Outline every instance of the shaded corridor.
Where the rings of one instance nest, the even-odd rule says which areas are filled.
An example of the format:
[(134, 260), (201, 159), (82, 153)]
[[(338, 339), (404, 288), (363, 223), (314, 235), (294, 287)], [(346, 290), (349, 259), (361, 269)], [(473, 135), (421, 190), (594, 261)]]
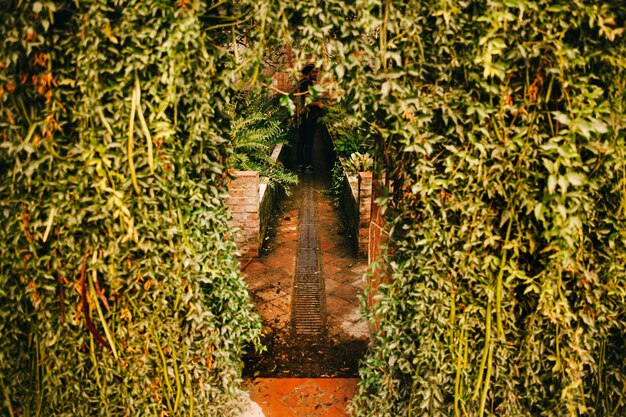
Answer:
[[(275, 209), (274, 216), (262, 255), (254, 259), (245, 267), (244, 272), (257, 311), (264, 320), (265, 343), (269, 350), (261, 355), (251, 354), (246, 359), (245, 375), (259, 377), (293, 377), (306, 378), (329, 377), (356, 377), (358, 373), (358, 362), (363, 356), (369, 340), (368, 324), (361, 317), (358, 296), (362, 293), (365, 283), (363, 276), (367, 268), (367, 261), (356, 259), (355, 249), (329, 196), (323, 193), (329, 188), (333, 159), (331, 145), (323, 130), (319, 128), (315, 140), (313, 160), (316, 170), (313, 174), (301, 173), (298, 185), (290, 196), (283, 198)], [(319, 305), (320, 317), (301, 311), (304, 307), (310, 308), (309, 302)], [(318, 304), (310, 291), (316, 284), (319, 293)], [(304, 297), (298, 295), (305, 283), (309, 290)], [(316, 322), (306, 326), (307, 316)], [(303, 275), (306, 282), (297, 282)], [(317, 264), (317, 270), (310, 269)]]

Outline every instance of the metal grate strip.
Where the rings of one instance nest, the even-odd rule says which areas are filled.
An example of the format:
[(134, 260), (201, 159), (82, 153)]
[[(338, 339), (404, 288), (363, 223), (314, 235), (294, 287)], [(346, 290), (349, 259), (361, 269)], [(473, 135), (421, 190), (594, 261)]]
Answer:
[(303, 196), (299, 220), (299, 245), (294, 286), (294, 294), (292, 318), (292, 323), (295, 333), (299, 335), (321, 335), (325, 327), (324, 318), (325, 300), (319, 262), (318, 251), (317, 218), (315, 192), (310, 174), (302, 178)]

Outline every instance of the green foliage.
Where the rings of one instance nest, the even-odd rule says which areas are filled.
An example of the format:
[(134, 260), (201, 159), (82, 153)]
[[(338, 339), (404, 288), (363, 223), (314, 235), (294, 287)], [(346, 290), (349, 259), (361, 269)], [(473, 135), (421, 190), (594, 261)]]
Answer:
[(373, 167), (374, 162), (372, 156), (368, 153), (363, 154), (358, 152), (353, 152), (350, 156), (346, 161), (346, 164), (350, 172), (356, 173), (361, 172), (367, 171), (371, 171)]
[(348, 111), (344, 108), (344, 103), (340, 102), (326, 107), (324, 116), (320, 118), (319, 122), (325, 125), (332, 139), (335, 151), (338, 156), (348, 158), (355, 152), (365, 152), (368, 148), (367, 135), (367, 131), (361, 124), (358, 118), (354, 115), (350, 115)]
[(625, 223), (626, 196), (624, 119), (625, 54), (623, 28), (624, 5), (618, 3), (531, 1), (408, 2), (391, 0), (382, 3), (362, 2), (361, 33), (378, 32), (376, 49), (362, 48), (368, 66), (355, 70), (354, 78), (365, 79), (372, 86), (355, 95), (379, 136), (376, 155), (393, 186), (384, 202), (390, 233), (390, 248), (384, 259), (390, 284), (383, 286), (369, 318), (381, 320), (374, 344), (361, 371), (362, 384), (355, 402), (355, 416), (458, 415), (539, 416), (624, 415), (626, 367), (622, 356), (626, 326)]
[(341, 157), (337, 158), (331, 172), (331, 184), (325, 194), (332, 196), (334, 201), (335, 206), (340, 207), (341, 197), (344, 191), (344, 183), (346, 179), (346, 174), (350, 176), (357, 176), (359, 172), (372, 171), (374, 162), (372, 156), (368, 153), (363, 154), (355, 152), (348, 159)]
[[(383, 202), (391, 241), (382, 261), (389, 276), (368, 316), (380, 325), (361, 372), (360, 392), (354, 401), (354, 416), (560, 416), (625, 414), (626, 371), (623, 350), (626, 327), (626, 236), (625, 53), (623, 3), (576, 0), (446, 0), (415, 2), (392, 0), (244, 2), (179, 2), (177, 6), (144, 0), (129, 4), (89, 2), (12, 2), (2, 10), (2, 110), (0, 282), (0, 378), (6, 407), (49, 415), (156, 415), (176, 407), (206, 415), (229, 415), (236, 395), (242, 345), (258, 337), (257, 319), (251, 314), (224, 226), (222, 163), (227, 156), (223, 105), (240, 85), (255, 85), (266, 50), (290, 44), (299, 63), (314, 56), (345, 110), (375, 140), (374, 161), (391, 185)], [(244, 36), (254, 48), (230, 51), (222, 45)], [(84, 305), (99, 336), (84, 324)], [(97, 280), (110, 307), (98, 300)], [(138, 125), (129, 130), (133, 107)], [(142, 112), (154, 144), (143, 129)]]
[(0, 193), (0, 379), (3, 400), (0, 414), (58, 416), (132, 415), (136, 416), (187, 415), (220, 416), (237, 415), (243, 350), (250, 342), (259, 343), (260, 323), (251, 306), (228, 231), (224, 204), (226, 176), (222, 161), (227, 157), (227, 131), (220, 116), (242, 68), (234, 69), (233, 58), (222, 46), (230, 33), (216, 28), (242, 12), (228, 3), (209, 7), (201, 3), (140, 0), (131, 2), (69, 1), (43, 2), (11, 1), (0, 10), (0, 35), (4, 40), (0, 55), (1, 112)]
[(257, 171), (268, 180), (268, 184), (272, 187), (280, 185), (288, 192), (290, 186), (297, 183), (297, 175), (286, 170), (280, 161), (274, 161), (270, 155), (277, 144), (288, 144), (292, 132), (287, 130), (288, 121), (290, 120), (288, 110), (280, 106), (278, 96), (269, 96), (265, 93), (258, 95), (251, 92), (240, 93), (228, 111), (230, 119), (230, 145), (232, 149), (232, 154), (229, 163), (234, 169)]
[(331, 182), (327, 190), (322, 191), (327, 195), (332, 197), (335, 207), (340, 208), (341, 206), (341, 197), (344, 190), (345, 174), (344, 168), (342, 163), (340, 159), (336, 159), (331, 172)]

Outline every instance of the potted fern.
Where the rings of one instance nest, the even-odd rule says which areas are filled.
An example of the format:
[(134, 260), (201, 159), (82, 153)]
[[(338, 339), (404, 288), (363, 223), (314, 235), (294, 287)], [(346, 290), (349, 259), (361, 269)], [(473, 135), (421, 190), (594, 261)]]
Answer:
[(248, 91), (240, 94), (227, 109), (230, 124), (229, 135), (230, 154), (227, 166), (231, 169), (233, 178), (229, 187), (229, 197), (226, 202), (231, 214), (230, 226), (238, 230), (235, 240), (241, 256), (252, 257), (258, 256), (260, 251), (270, 218), (273, 206), (280, 190), (289, 193), (292, 186), (297, 183), (297, 176), (285, 168), (280, 159), (284, 145), (288, 143), (291, 133), (288, 127), (289, 113), (280, 107), (278, 99), (266, 94), (258, 94)]
[(292, 134), (291, 130), (287, 129), (288, 112), (280, 106), (277, 98), (266, 93), (255, 95), (251, 92), (242, 92), (228, 108), (228, 113), (230, 120), (230, 145), (232, 150), (230, 160), (230, 166), (234, 169), (240, 171), (257, 171), (270, 188), (281, 187), (286, 193), (290, 193), (290, 188), (297, 183), (297, 175), (287, 170), (278, 158), (272, 157), (277, 146), (281, 147), (288, 143)]

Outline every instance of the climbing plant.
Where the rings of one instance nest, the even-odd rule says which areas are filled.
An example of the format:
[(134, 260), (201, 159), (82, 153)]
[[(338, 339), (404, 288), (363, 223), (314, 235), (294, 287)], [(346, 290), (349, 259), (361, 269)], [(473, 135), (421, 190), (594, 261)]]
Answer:
[[(223, 415), (234, 413), (243, 344), (258, 339), (258, 321), (251, 313), (224, 224), (223, 191), (226, 133), (223, 112), (235, 89), (261, 82), (263, 53), (286, 44), (294, 49), (294, 64), (312, 59), (334, 80), (327, 85), (374, 140), (376, 167), (386, 175), (387, 195), (381, 199), (388, 224), (389, 247), (382, 260), (388, 276), (367, 315), (378, 325), (370, 352), (362, 366), (360, 390), (353, 404), (355, 416), (456, 415), (559, 416), (624, 414), (625, 246), (624, 35), (624, 3), (575, 0), (445, 0), (414, 2), (391, 0), (241, 2), (183, 0), (169, 4), (155, 1), (12, 1), (0, 11), (2, 107), (0, 271), (0, 376), (4, 413), (49, 415), (186, 414)], [(228, 48), (242, 38), (254, 48)]]
[(335, 154), (348, 159), (353, 153), (361, 152), (365, 152), (372, 147), (365, 140), (368, 136), (364, 129), (362, 121), (351, 114), (344, 108), (345, 102), (334, 103), (324, 108), (324, 115), (320, 118), (319, 123), (324, 125), (328, 130), (333, 142), (333, 147)]
[(261, 323), (252, 310), (226, 224), (224, 160), (227, 156), (227, 131), (222, 115), (237, 82), (248, 75), (255, 57), (246, 57), (246, 64), (239, 66), (227, 46), (233, 24), (245, 16), (252, 21), (250, 6), (243, 2), (136, 1), (8, 1), (0, 11), (0, 35), (4, 41), (0, 54), (1, 141), (0, 146), (0, 317), (0, 385), (2, 392), (1, 415), (74, 416), (115, 415), (236, 415), (239, 407), (242, 350), (250, 343), (258, 344)]
[(316, 58), (318, 66), (334, 75), (336, 95), (374, 138), (378, 172), (386, 174), (387, 194), (381, 199), (388, 224), (388, 249), (382, 260), (389, 281), (379, 289), (375, 305), (367, 312), (373, 324), (377, 324), (373, 345), (362, 367), (360, 390), (353, 404), (355, 416), (482, 415), (532, 416), (619, 415), (625, 413), (625, 365), (622, 353), (625, 327), (625, 227), (624, 55), (624, 6), (621, 2), (495, 0), (406, 2), (397, 0), (330, 2), (280, 3), (277, 39), (289, 39)]
[[(536, 416), (619, 415), (625, 413), (625, 364), (623, 358), (626, 284), (624, 250), (625, 213), (624, 70), (624, 6), (613, 3), (566, 1), (453, 1), (419, 2), (385, 1), (362, 14), (378, 30), (376, 50), (365, 49), (372, 69), (370, 99), (363, 100), (373, 117), (372, 128), (378, 135), (376, 154), (390, 184), (384, 203), (389, 230), (389, 249), (384, 258), (390, 282), (382, 287), (369, 316), (380, 324), (361, 372), (362, 382), (355, 403), (356, 416), (485, 416)], [(368, 75), (368, 67), (357, 74)]]

